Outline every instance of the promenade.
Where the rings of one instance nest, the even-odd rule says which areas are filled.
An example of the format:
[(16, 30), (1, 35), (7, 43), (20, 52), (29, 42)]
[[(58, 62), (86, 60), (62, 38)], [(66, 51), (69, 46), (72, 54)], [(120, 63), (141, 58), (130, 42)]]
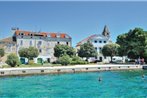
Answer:
[(52, 74), (57, 73), (55, 74), (64, 73), (68, 73), (83, 72), (102, 71), (117, 70), (124, 70), (137, 69), (141, 69), (144, 67), (140, 65), (131, 65), (115, 64), (105, 64), (103, 65), (82, 65), (66, 66), (50, 67), (36, 67), (20, 68), (1, 68), (0, 71), (0, 76), (10, 76), (25, 75), (41, 74)]

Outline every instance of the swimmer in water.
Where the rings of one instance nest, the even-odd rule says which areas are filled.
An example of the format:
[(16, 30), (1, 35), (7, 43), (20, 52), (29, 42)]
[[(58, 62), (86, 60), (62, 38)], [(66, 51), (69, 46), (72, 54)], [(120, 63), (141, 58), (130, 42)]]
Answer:
[(102, 81), (102, 78), (100, 77), (98, 77), (98, 81)]
[(143, 73), (142, 78), (144, 78), (145, 77)]

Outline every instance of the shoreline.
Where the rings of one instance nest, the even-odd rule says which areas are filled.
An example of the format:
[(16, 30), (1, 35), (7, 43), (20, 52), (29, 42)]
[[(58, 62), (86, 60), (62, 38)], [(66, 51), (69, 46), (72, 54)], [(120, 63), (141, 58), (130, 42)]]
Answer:
[(53, 74), (68, 73), (84, 72), (90, 72), (103, 71), (118, 70), (124, 70), (143, 69), (143, 66), (141, 65), (132, 65), (116, 64), (107, 64), (103, 65), (79, 65), (69, 66), (65, 66), (49, 67), (31, 67), (25, 68), (27, 67), (22, 68), (24, 67), (20, 68), (4, 68), (0, 69), (0, 77), (9, 76), (16, 76), (31, 75), (46, 74)]

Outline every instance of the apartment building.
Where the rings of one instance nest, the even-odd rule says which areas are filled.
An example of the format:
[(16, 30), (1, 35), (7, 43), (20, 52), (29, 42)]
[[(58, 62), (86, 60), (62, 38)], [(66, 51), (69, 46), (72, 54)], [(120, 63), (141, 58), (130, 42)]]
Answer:
[(29, 46), (35, 47), (37, 48), (39, 52), (39, 56), (38, 57), (34, 59), (35, 63), (40, 62), (39, 60), (48, 61), (48, 62), (52, 62), (56, 60), (56, 57), (54, 57), (54, 49), (55, 45), (59, 44), (63, 44), (66, 45), (71, 46), (71, 44), (72, 38), (68, 35), (64, 33), (46, 32), (37, 32), (27, 31), (16, 29), (14, 30), (13, 31), (14, 35), (13, 36), (13, 41), (16, 42), (16, 53), (18, 54), (19, 49), (23, 48), (22, 47), (26, 48), (31, 47)]

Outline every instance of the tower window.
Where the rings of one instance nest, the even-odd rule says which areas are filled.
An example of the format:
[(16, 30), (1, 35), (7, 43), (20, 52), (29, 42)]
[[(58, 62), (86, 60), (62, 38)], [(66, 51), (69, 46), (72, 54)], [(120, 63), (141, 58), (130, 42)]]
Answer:
[(102, 41), (99, 41), (99, 43), (102, 43)]
[(70, 43), (66, 42), (66, 46), (67, 45)]
[(106, 41), (103, 42), (106, 43)]
[(60, 44), (60, 42), (57, 42), (57, 44)]

